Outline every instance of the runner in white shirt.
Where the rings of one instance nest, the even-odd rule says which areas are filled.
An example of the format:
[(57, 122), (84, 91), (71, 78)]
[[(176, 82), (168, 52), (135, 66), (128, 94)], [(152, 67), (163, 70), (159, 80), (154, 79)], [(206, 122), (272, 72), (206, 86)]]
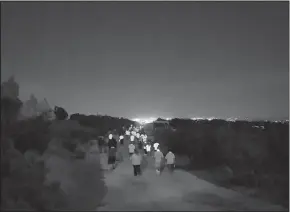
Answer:
[(148, 155), (152, 155), (150, 154), (151, 152), (151, 145), (149, 144), (146, 145), (146, 150)]
[(142, 137), (143, 142), (147, 142), (147, 137), (145, 136)]
[(122, 146), (124, 143), (124, 136), (122, 135), (119, 136), (119, 141)]
[(135, 150), (135, 145), (132, 143), (130, 143), (128, 147), (129, 149), (129, 156), (131, 157)]
[(166, 161), (167, 168), (168, 168), (171, 173), (173, 172), (175, 165), (175, 157), (174, 152), (173, 154), (170, 150), (166, 155), (165, 157)]
[(161, 172), (161, 166), (162, 160), (164, 157), (163, 153), (162, 153), (158, 148), (154, 154), (155, 162), (156, 173), (159, 175)]
[(156, 142), (156, 143), (153, 144), (153, 147), (156, 152), (157, 150), (159, 145), (160, 144)]

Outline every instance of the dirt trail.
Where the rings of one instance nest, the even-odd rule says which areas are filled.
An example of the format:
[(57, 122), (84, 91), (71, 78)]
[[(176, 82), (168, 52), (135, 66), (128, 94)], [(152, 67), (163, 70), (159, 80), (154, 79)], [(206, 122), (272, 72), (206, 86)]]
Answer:
[(196, 210), (207, 211), (219, 211), (230, 210), (239, 211), (243, 210), (270, 211), (287, 211), (280, 206), (273, 205), (262, 201), (245, 196), (237, 192), (216, 186), (208, 182), (198, 178), (187, 172), (180, 170), (176, 170), (172, 175), (165, 170), (161, 176), (157, 176), (154, 169), (153, 157), (147, 157), (148, 166), (144, 169), (141, 177), (133, 177), (133, 169), (130, 161), (127, 156), (121, 164), (113, 171), (109, 171), (105, 173), (105, 180), (108, 187), (108, 192), (104, 200), (104, 206), (98, 209), (106, 211), (117, 210), (127, 211), (138, 210), (147, 210), (152, 211), (165, 210), (174, 211), (178, 210), (185, 211), (192, 211)]

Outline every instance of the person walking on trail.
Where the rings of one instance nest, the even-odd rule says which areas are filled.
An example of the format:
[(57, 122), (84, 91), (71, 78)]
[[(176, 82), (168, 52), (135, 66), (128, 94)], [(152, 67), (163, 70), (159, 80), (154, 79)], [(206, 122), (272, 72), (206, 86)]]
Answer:
[(132, 143), (134, 142), (131, 142), (128, 147), (129, 149), (129, 156), (131, 157), (134, 153), (135, 149), (136, 149), (134, 144)]
[(166, 155), (165, 157), (166, 161), (166, 164), (169, 171), (171, 174), (174, 170), (175, 166), (175, 156), (173, 152), (169, 151)]
[(108, 154), (108, 163), (111, 167), (111, 169), (115, 169), (117, 164), (116, 165), (117, 159), (117, 148), (113, 147), (111, 147), (110, 149), (109, 147)]
[(146, 146), (146, 151), (149, 156), (151, 156), (151, 145), (147, 143)]
[(108, 147), (110, 148), (115, 147), (113, 148), (117, 148), (117, 143), (116, 139), (112, 136), (112, 134), (109, 135)]
[(164, 155), (163, 154), (160, 150), (161, 149), (157, 149), (155, 153), (154, 154), (155, 162), (156, 174), (159, 175), (161, 174), (161, 170), (162, 160), (164, 159)]
[(117, 160), (122, 161), (123, 161), (123, 157), (124, 147), (124, 137), (125, 136), (121, 135), (119, 137), (119, 142), (120, 144), (117, 152), (118, 152), (117, 156)]
[(143, 148), (143, 144), (141, 140), (138, 141), (138, 146), (139, 150), (142, 150)]
[(155, 142), (153, 145), (154, 151), (158, 151), (157, 150), (159, 146), (159, 143)]
[(100, 151), (98, 143), (98, 140), (90, 140), (89, 145), (89, 152), (92, 153), (99, 153)]
[(133, 135), (130, 136), (130, 141), (133, 142), (134, 142), (135, 138), (135, 136)]
[(122, 134), (119, 138), (120, 145), (124, 145), (124, 136)]
[(147, 144), (144, 144), (143, 147), (144, 154), (147, 155), (148, 153), (147, 148)]
[(104, 151), (105, 146), (105, 142), (104, 138), (100, 136), (98, 139), (98, 144), (100, 153), (103, 153)]
[(98, 153), (100, 152), (98, 144), (98, 141), (96, 140), (91, 140), (90, 143), (88, 151), (87, 158), (88, 160), (92, 160), (98, 158)]
[(104, 138), (104, 141), (103, 152), (107, 154), (108, 152), (108, 148), (109, 138), (105, 137), (107, 138)]
[(141, 168), (142, 156), (138, 150), (139, 149), (135, 149), (133, 155), (132, 153), (131, 159), (133, 167), (133, 170), (134, 176), (140, 176), (141, 174)]
[(117, 146), (117, 141), (113, 138), (112, 134), (109, 135), (108, 148), (108, 165), (111, 165), (112, 169), (115, 169), (116, 164), (116, 160)]

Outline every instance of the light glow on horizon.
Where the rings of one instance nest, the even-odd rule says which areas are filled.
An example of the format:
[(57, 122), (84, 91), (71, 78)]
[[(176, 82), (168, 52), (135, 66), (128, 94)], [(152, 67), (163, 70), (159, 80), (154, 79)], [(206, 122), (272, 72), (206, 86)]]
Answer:
[(153, 117), (148, 117), (150, 118), (136, 118), (132, 120), (141, 124), (146, 124), (154, 122), (157, 118)]
[[(190, 119), (195, 121), (202, 120), (206, 120), (210, 121), (219, 119), (231, 122), (239, 121), (240, 120), (251, 121), (250, 119), (246, 118), (233, 117), (227, 118), (209, 117), (197, 117), (187, 118), (175, 117), (178, 119)], [(158, 119), (155, 117), (150, 117), (148, 118), (139, 118), (131, 119), (136, 122), (137, 122), (142, 125), (152, 123)], [(271, 122), (281, 122), (286, 123), (284, 122), (289, 122), (289, 120), (276, 120)], [(175, 118), (170, 118), (166, 117), (168, 118), (161, 118), (169, 121)], [(254, 118), (253, 121), (255, 121)], [(263, 121), (268, 121), (266, 120), (265, 120)]]

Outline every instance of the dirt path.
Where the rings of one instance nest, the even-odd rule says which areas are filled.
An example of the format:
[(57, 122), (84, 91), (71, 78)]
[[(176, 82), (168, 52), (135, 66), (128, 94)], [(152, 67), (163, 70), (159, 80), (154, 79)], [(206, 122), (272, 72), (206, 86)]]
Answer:
[(219, 187), (198, 178), (189, 173), (181, 170), (177, 170), (172, 175), (165, 170), (161, 176), (156, 175), (153, 165), (153, 159), (147, 156), (148, 165), (143, 171), (143, 175), (139, 177), (134, 177), (131, 163), (128, 157), (113, 171), (105, 173), (105, 180), (108, 187), (108, 192), (104, 200), (104, 206), (98, 209), (106, 211), (117, 210), (127, 211), (138, 210), (147, 210), (151, 211), (166, 210), (172, 211), (176, 210), (189, 211), (199, 210), (204, 211), (212, 211), (231, 210), (238, 211), (242, 210), (283, 211), (282, 207), (269, 204), (243, 195), (234, 191)]

